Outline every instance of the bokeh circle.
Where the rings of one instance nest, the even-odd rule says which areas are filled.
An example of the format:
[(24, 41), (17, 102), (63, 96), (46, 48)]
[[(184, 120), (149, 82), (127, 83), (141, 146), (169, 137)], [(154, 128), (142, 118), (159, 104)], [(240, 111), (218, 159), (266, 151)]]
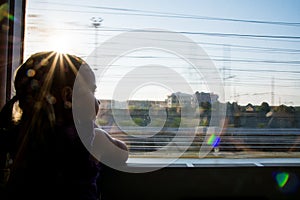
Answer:
[[(167, 53), (188, 64), (191, 71), (204, 78), (204, 82), (208, 89), (219, 96), (220, 103), (225, 100), (224, 87), (219, 72), (204, 50), (196, 43), (187, 37), (181, 34), (167, 30), (147, 29), (124, 32), (111, 38), (103, 43), (92, 52), (86, 59), (87, 63), (93, 63), (97, 58), (97, 71), (95, 71), (97, 85), (101, 85), (103, 78), (108, 78), (106, 72), (111, 69), (118, 60), (122, 59), (133, 52), (143, 54), (143, 50), (150, 50), (157, 55), (162, 52)], [(92, 94), (82, 94), (82, 77), (85, 77), (86, 70), (81, 68), (77, 77), (73, 93), (73, 115), (82, 120), (76, 120), (75, 124), (78, 131), (79, 135), (87, 149), (101, 162), (114, 169), (127, 172), (138, 173), (154, 171), (172, 164), (184, 154), (193, 142), (197, 134), (199, 122), (199, 116), (192, 110), (184, 108), (184, 99), (178, 99), (181, 107), (181, 121), (176, 133), (168, 142), (168, 144), (157, 149), (150, 154), (154, 157), (162, 157), (172, 150), (172, 156), (167, 159), (158, 165), (151, 165), (151, 167), (130, 167), (116, 164), (113, 158), (103, 160), (99, 154), (94, 153), (92, 143), (93, 135), (87, 135), (86, 129), (92, 129), (92, 125), (83, 125), (82, 121), (88, 121), (86, 118), (88, 111), (95, 112)], [(172, 65), (162, 64), (143, 63), (128, 70), (120, 71), (122, 73), (113, 90), (113, 98), (129, 100), (133, 93), (137, 90), (145, 86), (154, 85), (166, 88), (171, 91), (184, 91), (193, 95), (193, 91), (190, 81), (179, 72), (174, 69)], [(216, 139), (220, 136), (224, 123), (224, 119), (226, 115), (226, 110), (224, 104), (218, 104), (216, 108), (213, 103), (211, 111), (211, 117), (209, 125), (206, 129), (206, 135), (200, 148), (199, 154), (199, 158), (203, 158), (213, 149), (213, 145), (207, 142), (213, 135)], [(164, 125), (167, 115), (162, 108), (161, 124), (153, 129), (149, 130), (149, 126), (138, 126), (133, 122), (129, 125), (141, 134), (137, 137), (151, 137), (160, 132)], [(129, 114), (121, 116), (117, 114), (117, 108), (112, 105), (111, 108), (114, 119), (119, 129), (126, 134), (132, 136), (120, 122), (126, 120), (133, 121)], [(84, 95), (92, 97), (86, 101), (84, 108), (75, 104), (82, 104), (79, 99)], [(150, 118), (156, 117), (149, 110)], [(124, 104), (122, 109), (128, 109), (128, 105)], [(115, 147), (118, 152), (122, 153), (122, 149)], [(185, 132), (187, 126), (191, 131)], [(143, 152), (139, 157), (143, 157)], [(183, 142), (181, 138), (185, 138)]]

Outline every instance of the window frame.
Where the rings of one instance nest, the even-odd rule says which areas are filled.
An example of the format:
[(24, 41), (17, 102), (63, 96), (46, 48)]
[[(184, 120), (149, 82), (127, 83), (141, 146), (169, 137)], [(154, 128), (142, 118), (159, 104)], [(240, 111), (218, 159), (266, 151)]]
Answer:
[(24, 44), (25, 20), (26, 0), (11, 0), (13, 1), (5, 0), (0, 0), (1, 5), (7, 4), (9, 14), (2, 19), (1, 24), (2, 26), (0, 42), (1, 40), (1, 47), (0, 58), (1, 64), (0, 77), (1, 81), (0, 94), (0, 108), (2, 108), (6, 102), (10, 99), (14, 93), (12, 85), (12, 82), (14, 74), (13, 73), (18, 66), (23, 62)]
[[(195, 158), (188, 160), (184, 161), (184, 158), (179, 158), (177, 162), (171, 163), (170, 167), (171, 166), (180, 166), (184, 165), (188, 167), (193, 166), (193, 167), (198, 166), (199, 166), (199, 159)], [(133, 164), (136, 165), (144, 166), (146, 163), (150, 163), (148, 158), (142, 158), (136, 159), (132, 159), (127, 162), (129, 166)], [(242, 166), (245, 160), (245, 162), (249, 161), (250, 158), (242, 159), (244, 158), (238, 158), (241, 160), (235, 160), (237, 159), (233, 160), (238, 162), (232, 162), (232, 160), (230, 159), (226, 160), (231, 163), (228, 165), (232, 167), (232, 163), (237, 166)], [(208, 163), (208, 165), (218, 166), (219, 165), (218, 160), (222, 163), (227, 159), (221, 160), (224, 158), (214, 158), (215, 160), (211, 162)], [(277, 164), (278, 166), (283, 165), (285, 158), (273, 158), (274, 164)], [(13, 76), (10, 73), (18, 66), (16, 65), (12, 65), (9, 67), (8, 65), (8, 77), (9, 77)], [(23, 45), (22, 45), (18, 48), (20, 49), (19, 53), (21, 53), (20, 59), (18, 59), (18, 65), (20, 64), (23, 58)], [(23, 2), (22, 13), (23, 19), (25, 19), (25, 6), (26, 2), (25, 0), (21, 1)], [(251, 161), (250, 166), (260, 166), (264, 165), (259, 162)], [(21, 34), (22, 36), (22, 41), (24, 41), (25, 23), (23, 23)], [(287, 158), (285, 162), (290, 164), (291, 165), (295, 164), (296, 166), (299, 162), (290, 162), (290, 158)], [(10, 60), (14, 57), (19, 54), (11, 50)], [(157, 162), (154, 164), (160, 165), (161, 159), (156, 159), (158, 160), (153, 159), (153, 162)], [(11, 85), (8, 84), (8, 81), (10, 84), (10, 80), (7, 81), (8, 87), (7, 85), (7, 90), (11, 91), (10, 90)], [(9, 94), (5, 94), (10, 97), (12, 92), (9, 92)], [(264, 158), (256, 158), (258, 161)], [(14, 8), (17, 9), (17, 5), (15, 5)], [(226, 166), (223, 164), (221, 164), (221, 166)], [(200, 160), (203, 160), (207, 158), (204, 158)], [(207, 162), (208, 162), (210, 158), (208, 158)], [(276, 159), (281, 159), (277, 161)], [(206, 165), (204, 161), (204, 166)], [(16, 11), (12, 12), (15, 13)]]

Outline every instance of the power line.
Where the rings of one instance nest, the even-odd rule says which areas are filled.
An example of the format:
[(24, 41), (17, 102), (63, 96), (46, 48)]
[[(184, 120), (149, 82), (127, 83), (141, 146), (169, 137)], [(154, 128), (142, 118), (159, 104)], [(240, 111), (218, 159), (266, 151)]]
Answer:
[[(245, 51), (254, 50), (258, 50), (258, 52), (262, 52), (279, 53), (296, 54), (300, 53), (300, 49), (285, 48), (269, 47), (256, 46), (246, 45), (241, 45), (231, 44), (230, 45), (232, 49), (242, 49)], [(92, 29), (84, 29), (62, 28), (59, 29), (51, 28), (52, 31), (88, 31), (91, 33), (85, 33), (85, 35), (92, 35), (91, 30)], [(214, 46), (220, 46), (222, 47), (229, 44), (225, 43), (215, 43), (203, 42), (199, 42), (195, 41), (195, 43), (203, 45)], [(108, 34), (98, 33), (99, 36), (105, 36), (110, 37), (114, 35), (112, 34)], [(32, 43), (36, 42), (38, 43), (43, 41), (44, 40), (39, 41), (35, 39), (36, 40), (31, 41)], [(179, 43), (184, 42), (185, 44), (185, 41), (175, 41)], [(92, 43), (86, 43), (89, 44), (94, 44), (94, 42)], [(160, 39), (156, 39), (162, 41), (164, 41)], [(27, 26), (27, 28), (31, 28), (29, 27)], [(38, 26), (38, 24), (35, 25)]]
[[(229, 61), (233, 63), (242, 63), (249, 64), (253, 63), (272, 64), (288, 64), (289, 66), (300, 65), (300, 60), (287, 60), (289, 61), (283, 60), (261, 60), (253, 58), (243, 58), (233, 57), (230, 59), (223, 58), (222, 56), (216, 56), (212, 55), (208, 58), (203, 58), (203, 59), (196, 57), (186, 57), (187, 59), (201, 61), (205, 61), (210, 60), (216, 62), (225, 62)], [(170, 59), (174, 60), (178, 59), (180, 60), (182, 59), (177, 57), (159, 56), (136, 56), (124, 55), (123, 58), (127, 58), (144, 59)], [(113, 54), (108, 54), (103, 56), (110, 57), (115, 57), (119, 55)], [(42, 41), (33, 41), (30, 43), (36, 43), (40, 45)], [(91, 58), (96, 56), (88, 56), (83, 54), (82, 56)], [(95, 45), (95, 43), (92, 44)]]
[[(201, 35), (210, 36), (229, 37), (239, 37), (244, 38), (242, 37), (253, 38), (274, 39), (284, 39), (299, 40), (300, 38), (300, 36), (284, 35), (266, 35), (250, 34), (246, 34), (230, 33), (210, 32), (202, 32), (182, 31), (173, 31), (153, 30), (143, 30), (128, 28), (119, 28), (115, 29), (104, 29), (101, 31), (110, 31), (114, 32), (125, 31), (139, 32), (154, 33), (178, 33), (190, 35)], [(81, 30), (79, 29), (69, 29), (72, 30)]]
[[(293, 22), (273, 21), (251, 20), (246, 19), (226, 18), (211, 17), (207, 16), (189, 15), (177, 13), (167, 12), (162, 12), (143, 10), (138, 9), (118, 8), (114, 7), (96, 6), (95, 5), (91, 6), (84, 4), (85, 5), (74, 4), (47, 2), (40, 2), (38, 3), (43, 3), (55, 5), (70, 6), (84, 8), (90, 8), (95, 9), (108, 10), (119, 11), (117, 14), (116, 12), (110, 13), (106, 13), (104, 14), (125, 15), (134, 15), (150, 17), (156, 17), (177, 18), (185, 19), (204, 20), (218, 21), (239, 22), (245, 23), (264, 24), (274, 25), (289, 26), (300, 26), (300, 22)], [(66, 9), (60, 10), (56, 9), (56, 11), (62, 11), (67, 12), (65, 11), (74, 12), (84, 12), (81, 10), (64, 10)], [(46, 10), (50, 10), (52, 9), (47, 9), (43, 8)], [(92, 11), (85, 11), (89, 13)], [(29, 9), (33, 9), (35, 8), (31, 8)], [(120, 11), (122, 12), (124, 13), (120, 13)], [(127, 13), (130, 12), (132, 13)]]
[[(177, 33), (191, 35), (204, 35), (211, 36), (230, 37), (238, 37), (257, 38), (261, 38), (282, 39), (286, 39), (299, 40), (300, 38), (300, 36), (279, 35), (267, 35), (249, 34), (245, 34), (229, 33), (211, 32), (200, 32), (182, 31), (173, 31), (155, 30), (146, 30), (128, 29), (124, 29), (127, 31), (137, 32), (146, 33)], [(121, 30), (111, 29), (112, 30), (107, 29), (103, 31), (119, 31)]]
[[(88, 6), (88, 8), (95, 8), (105, 10), (110, 10), (117, 11), (120, 13), (112, 12), (111, 14), (127, 14), (140, 16), (144, 16), (173, 18), (202, 19), (209, 20), (230, 21), (234, 22), (247, 23), (268, 24), (272, 25), (295, 26), (299, 26), (300, 23), (259, 21), (238, 19), (216, 18), (206, 17), (200, 16), (184, 15), (173, 13), (166, 13), (160, 12), (148, 11), (129, 9), (123, 9), (119, 8), (107, 7)], [(237, 58), (233, 57), (229, 60), (234, 64), (242, 63), (245, 64), (274, 64), (295, 65), (299, 65), (300, 60), (277, 60), (278, 58), (275, 53), (294, 53), (297, 55), (300, 51), (299, 49), (287, 48), (258, 47), (248, 45), (236, 45), (230, 44), (230, 48), (252, 49), (256, 50), (269, 51), (273, 54), (276, 59), (266, 60), (268, 59), (241, 58)], [(183, 31), (179, 31), (175, 33), (179, 33), (193, 35), (200, 35), (216, 37), (223, 37), (232, 38), (234, 37), (245, 38), (266, 40), (270, 40), (272, 39), (277, 41), (280, 40), (286, 42), (299, 42), (300, 36), (290, 35), (269, 35), (247, 34), (228, 33), (212, 32), (201, 32)], [(285, 68), (277, 69), (276, 68), (268, 69), (262, 69), (262, 68), (258, 70), (256, 69), (231, 69), (230, 72), (245, 72), (251, 75), (252, 72), (259, 73), (289, 73), (290, 76), (295, 74), (298, 78), (300, 72), (295, 70), (281, 70)], [(131, 31), (135, 30), (128, 28), (123, 28), (103, 27), (103, 32), (112, 32)], [(53, 9), (48, 9), (49, 11), (66, 12), (94, 13), (100, 13), (81, 10), (76, 11), (74, 10), (70, 11), (63, 9), (59, 10)], [(215, 62), (221, 62), (228, 61), (228, 59), (220, 57), (213, 55), (211, 60)], [(62, 31), (67, 30), (89, 31), (92, 29), (83, 28), (69, 29), (65, 27), (61, 29), (58, 29)], [(257, 84), (258, 86), (265, 85), (257, 82), (254, 78), (250, 78), (250, 83)], [(214, 45), (221, 46), (227, 44), (215, 43), (201, 43), (208, 45)], [(82, 7), (81, 5), (66, 4), (62, 3), (57, 3), (61, 5), (78, 6)], [(241, 85), (249, 86), (249, 84), (244, 81)], [(160, 59), (165, 57), (155, 57), (151, 57), (155, 59)], [(85, 35), (89, 35), (89, 33), (84, 33)], [(176, 66), (179, 68), (183, 68), (184, 67)], [(285, 85), (277, 85), (283, 87)], [(142, 60), (146, 57), (141, 57)], [(119, 12), (128, 12), (126, 13), (121, 13)], [(145, 12), (143, 13), (136, 13), (138, 12)], [(114, 34), (108, 34), (109, 36)], [(181, 40), (176, 42), (182, 42)], [(114, 54), (109, 56), (115, 56)], [(83, 8), (86, 7), (84, 4)], [(85, 56), (84, 54), (81, 56)], [(189, 59), (193, 59), (192, 57)]]

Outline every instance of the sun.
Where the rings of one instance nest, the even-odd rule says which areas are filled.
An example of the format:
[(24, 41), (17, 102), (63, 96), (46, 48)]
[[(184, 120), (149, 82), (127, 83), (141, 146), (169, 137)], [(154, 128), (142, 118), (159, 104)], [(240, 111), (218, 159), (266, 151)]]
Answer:
[(72, 38), (70, 36), (62, 35), (53, 35), (48, 38), (48, 44), (47, 46), (48, 50), (55, 51), (59, 53), (70, 53), (72, 50), (73, 43), (72, 42)]

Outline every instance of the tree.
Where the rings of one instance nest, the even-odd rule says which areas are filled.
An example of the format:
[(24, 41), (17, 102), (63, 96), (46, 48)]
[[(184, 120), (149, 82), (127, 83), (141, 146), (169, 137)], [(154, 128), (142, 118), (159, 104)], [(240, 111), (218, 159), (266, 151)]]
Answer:
[(262, 103), (259, 108), (259, 111), (265, 114), (268, 113), (271, 109), (268, 103), (266, 102), (262, 102)]

